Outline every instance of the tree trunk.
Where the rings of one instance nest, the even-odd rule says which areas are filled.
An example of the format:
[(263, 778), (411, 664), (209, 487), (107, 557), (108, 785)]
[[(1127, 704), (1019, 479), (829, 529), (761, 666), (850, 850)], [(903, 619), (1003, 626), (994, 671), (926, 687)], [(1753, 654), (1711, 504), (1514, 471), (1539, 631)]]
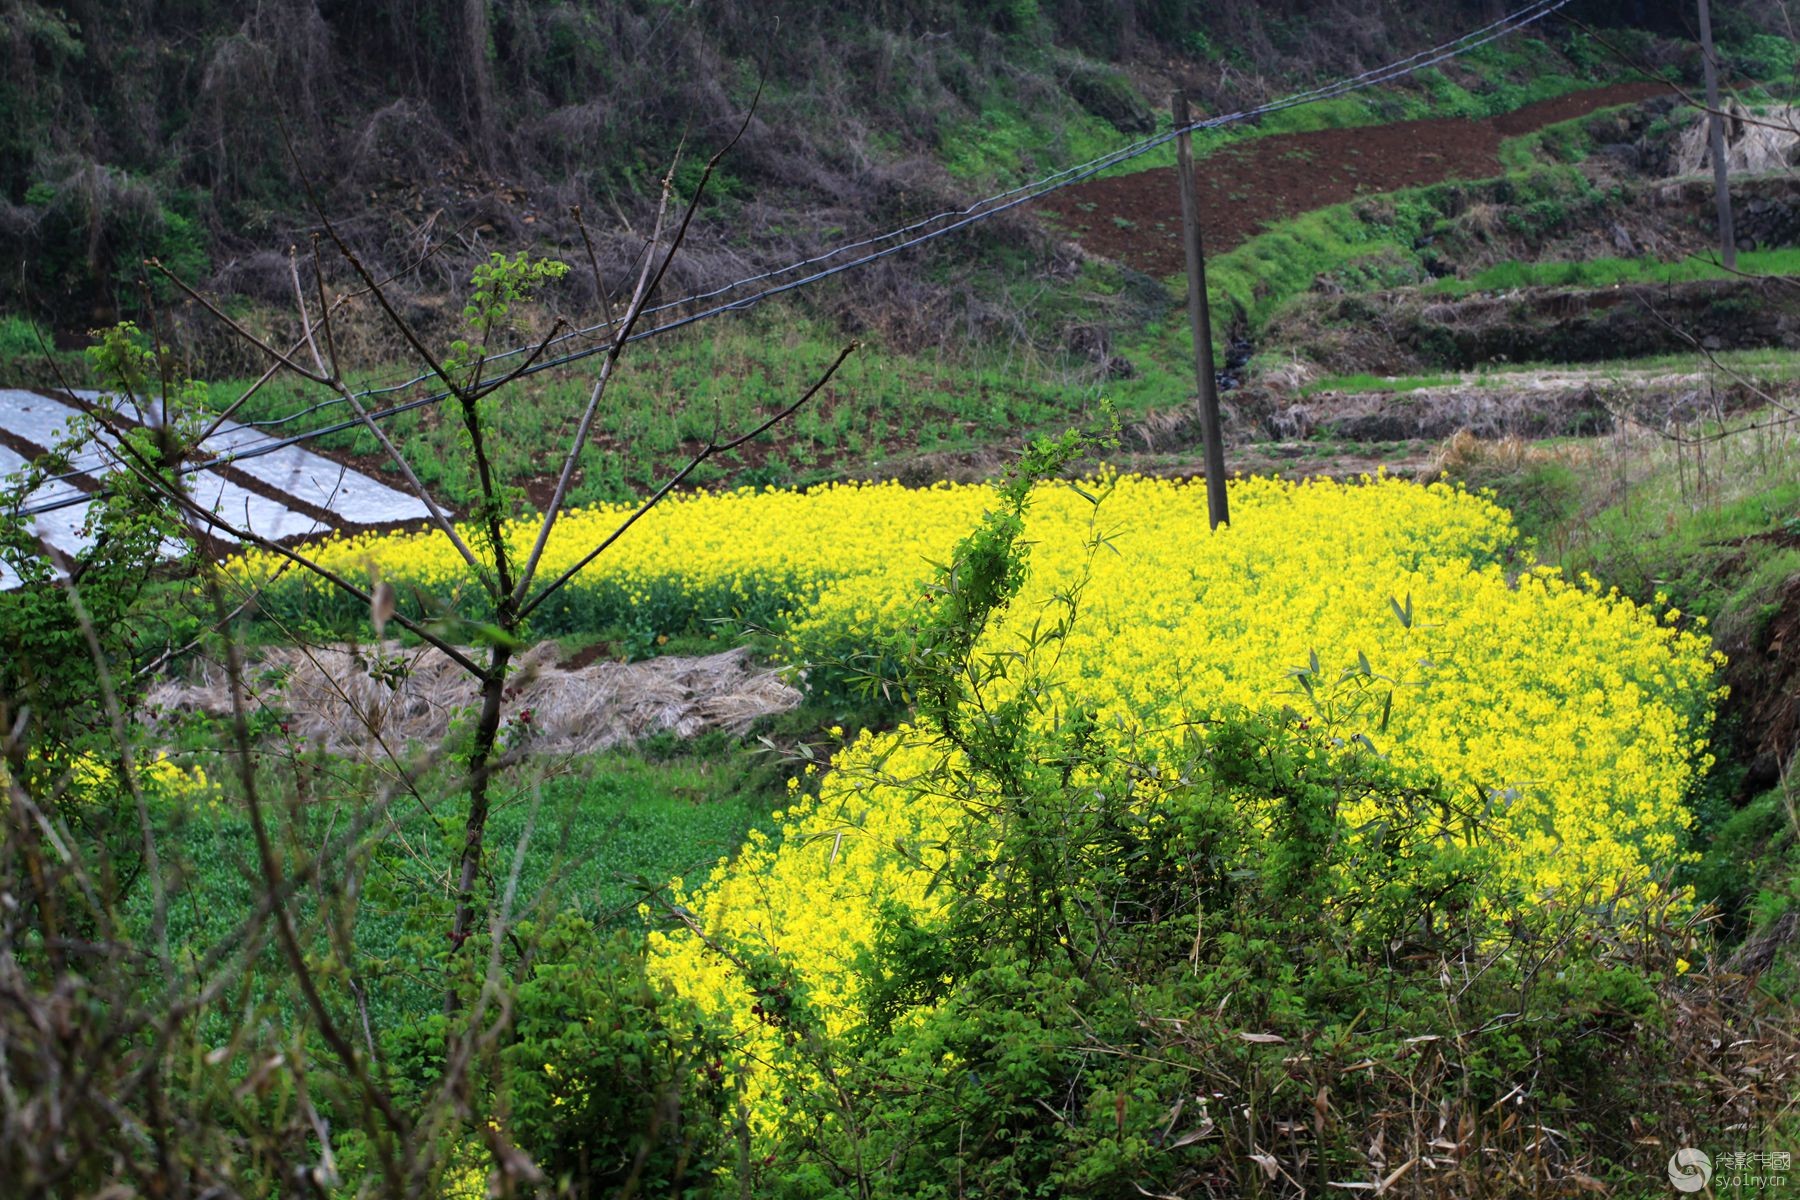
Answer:
[[(507, 667), (513, 652), (497, 645), (492, 650), (488, 669), (481, 678), (482, 702), (469, 761), (470, 799), (465, 823), (464, 840), (458, 867), (458, 889), (455, 915), (450, 936), (453, 951), (458, 950), (472, 933), (475, 917), (474, 893), (483, 855), (486, 822), (490, 808), (490, 788), (501, 720)], [(452, 987), (446, 991), (445, 1005), (447, 1012), (456, 1010), (456, 998)]]
[(477, 158), (491, 168), (495, 155), (494, 118), (494, 86), (489, 50), (488, 0), (463, 0), (461, 20), (463, 88), (464, 104)]

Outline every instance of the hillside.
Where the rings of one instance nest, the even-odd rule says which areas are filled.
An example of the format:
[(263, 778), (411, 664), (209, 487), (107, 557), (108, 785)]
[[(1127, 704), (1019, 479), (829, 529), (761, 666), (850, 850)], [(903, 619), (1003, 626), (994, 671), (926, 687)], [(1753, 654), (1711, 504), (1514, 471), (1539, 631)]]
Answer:
[[(669, 281), (671, 295), (698, 291), (969, 200), (989, 189), (1072, 163), (1154, 129), (1171, 86), (1190, 87), (1201, 106), (1231, 109), (1401, 57), (1498, 14), (1482, 1), (1397, 9), (1366, 0), (1342, 0), (1323, 24), (1311, 5), (1017, 4), (882, 4), (853, 19), (817, 5), (474, 5), (438, 0), (372, 6), (323, 2), (60, 4), (7, 0), (0, 156), (0, 302), (70, 336), (138, 306), (139, 259), (153, 253), (190, 281), (268, 305), (288, 301), (284, 252), (318, 231), (305, 197), (309, 186), (367, 262), (428, 303), (455, 290), (488, 251), (536, 247), (568, 253), (579, 241), (568, 210), (586, 212), (608, 276), (623, 274), (671, 164), (679, 190), (693, 186), (705, 156), (728, 139), (762, 86), (750, 123), (716, 178), (709, 207)], [(897, 315), (908, 307), (949, 314), (943, 280), (916, 262), (845, 283), (825, 307), (844, 307), (914, 343), (935, 338)], [(1535, 76), (1577, 76), (1587, 69), (1554, 56), (1452, 66), (1453, 76), (1508, 108), (1504, 92)], [(952, 263), (1045, 253), (1017, 223), (950, 249)], [(1685, 53), (1631, 28), (1621, 34), (1661, 63)], [(1630, 21), (1633, 7), (1591, 2), (1580, 10), (1586, 20)], [(1323, 120), (1369, 120), (1376, 110), (1339, 107)], [(1543, 29), (1553, 43), (1577, 34), (1554, 17)], [(563, 302), (585, 310), (593, 297), (578, 290)]]
[[(0, 1192), (28, 1200), (1202, 1200), (1311, 1200), (1345, 1193), (1455, 1200), (1786, 1194), (1800, 1126), (1800, 49), (1779, 0), (1713, 4), (1726, 101), (1709, 119), (1689, 7), (1616, 0), (1402, 4), (1376, 0), (774, 0), (0, 0), (0, 718)], [(1206, 306), (1191, 305), (1180, 194), (1198, 196)], [(1722, 248), (1712, 131), (1735, 227)]]

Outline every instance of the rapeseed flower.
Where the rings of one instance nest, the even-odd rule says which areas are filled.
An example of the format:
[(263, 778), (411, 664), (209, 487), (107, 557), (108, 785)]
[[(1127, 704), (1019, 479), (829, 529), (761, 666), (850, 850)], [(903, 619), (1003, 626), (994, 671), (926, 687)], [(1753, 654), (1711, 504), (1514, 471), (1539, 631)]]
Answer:
[[(1533, 897), (1662, 879), (1686, 856), (1687, 795), (1704, 769), (1718, 655), (1671, 610), (1641, 607), (1586, 574), (1573, 579), (1528, 557), (1509, 515), (1489, 500), (1446, 485), (1420, 486), (1378, 476), (1356, 483), (1233, 480), (1231, 526), (1209, 529), (1203, 489), (1165, 480), (1118, 477), (1100, 508), (1066, 485), (1039, 486), (1027, 521), (1028, 573), (1021, 593), (987, 631), (978, 652), (1007, 648), (1079, 583), (1080, 611), (1049, 671), (1065, 702), (1093, 714), (1098, 728), (1152, 763), (1172, 764), (1193, 721), (1231, 708), (1305, 707), (1295, 671), (1327, 686), (1344, 671), (1392, 693), (1392, 703), (1335, 714), (1340, 732), (1487, 802), (1498, 847), (1496, 888)], [(804, 492), (737, 492), (684, 497), (656, 508), (541, 612), (545, 622), (609, 623), (672, 633), (712, 617), (757, 618), (826, 656), (869, 652), (903, 629), (941, 565), (994, 499), (988, 487), (841, 484)], [(902, 904), (928, 923), (937, 910), (910, 847), (939, 842), (964, 810), (954, 798), (879, 779), (930, 776), (940, 753), (905, 730), (850, 739), (809, 792), (790, 779), (775, 837), (759, 835), (676, 898), (713, 938), (772, 950), (794, 974), (829, 1033), (859, 1019), (856, 965), (883, 907)], [(739, 1034), (753, 1120), (769, 1126), (790, 1089), (811, 1087), (811, 1071), (787, 1050), (735, 967), (685, 931), (651, 936), (654, 974)], [(370, 571), (453, 599), (471, 584), (445, 538), (424, 534), (355, 536), (314, 547), (314, 555), (341, 572)], [(616, 527), (626, 510), (600, 507), (571, 514), (558, 524), (544, 566), (554, 573)], [(273, 558), (250, 553), (236, 567), (251, 580), (273, 573)], [(522, 549), (535, 527), (522, 522), (506, 533)], [(287, 575), (275, 588), (319, 587)]]

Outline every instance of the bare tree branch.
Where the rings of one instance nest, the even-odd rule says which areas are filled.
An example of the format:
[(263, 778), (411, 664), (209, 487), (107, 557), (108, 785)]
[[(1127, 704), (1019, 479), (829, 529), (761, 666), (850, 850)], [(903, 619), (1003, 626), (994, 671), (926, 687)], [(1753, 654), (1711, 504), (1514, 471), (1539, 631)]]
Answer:
[[(618, 325), (559, 473), (557, 484), (545, 510), (533, 548), (529, 554), (512, 597), (514, 603), (520, 602), (527, 594), (561, 510), (581, 455), (586, 447), (596, 413), (618, 361), (648, 303), (684, 243), (692, 221), (717, 166), (740, 141), (753, 118), (763, 86), (759, 80), (758, 89), (733, 137), (710, 157), (667, 250), (651, 276), (652, 253), (648, 253), (622, 324)], [(653, 230), (646, 249), (653, 249), (659, 237), (669, 197), (673, 170), (665, 180)], [(592, 261), (593, 251), (584, 224), (580, 228)], [(595, 261), (594, 269), (598, 285), (599, 271)], [(604, 302), (605, 287), (599, 284)]]
[(200, 304), (217, 319), (229, 327), (245, 341), (256, 347), (277, 364), (316, 384), (328, 385), (331, 380), (308, 369), (290, 354), (283, 353), (245, 328), (197, 290), (193, 288), (171, 271), (156, 257), (146, 262), (172, 282), (191, 299)]
[[(371, 594), (355, 585), (317, 561), (247, 528), (233, 525), (191, 499), (181, 489), (170, 484), (116, 430), (108, 429), (118, 446), (125, 449), (130, 461), (124, 462), (140, 479), (211, 529), (221, 530), (239, 540), (275, 554), (314, 574), (367, 605), (374, 605)], [(407, 630), (438, 649), (467, 670), (479, 674), (483, 669), (453, 644), (396, 610), (391, 619)]]
[(852, 341), (839, 354), (822, 375), (802, 396), (746, 433), (726, 442), (709, 442), (598, 545), (541, 590), (519, 609), (518, 616), (522, 620), (621, 537), (627, 530), (675, 489), (696, 469), (715, 454), (733, 449), (756, 437), (794, 414), (828, 383), (848, 356), (861, 345)]

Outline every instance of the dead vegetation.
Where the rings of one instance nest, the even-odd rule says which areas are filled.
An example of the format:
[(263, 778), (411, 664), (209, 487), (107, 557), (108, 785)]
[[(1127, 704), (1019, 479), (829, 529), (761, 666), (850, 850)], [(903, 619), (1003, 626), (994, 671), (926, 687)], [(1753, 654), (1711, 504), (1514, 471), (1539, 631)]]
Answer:
[(1800, 294), (1787, 279), (1733, 278), (1660, 284), (1630, 283), (1598, 288), (1534, 286), (1453, 298), (1411, 288), (1343, 296), (1308, 295), (1273, 319), (1266, 334), (1269, 349), (1304, 356), (1330, 374), (1401, 375), (1447, 369), (1463, 371), (1494, 363), (1555, 363), (1590, 364), (1689, 351), (1702, 342), (1708, 350), (1800, 348)]
[[(555, 643), (542, 643), (520, 657), (517, 673), (508, 684), (509, 724), (506, 735), (515, 747), (545, 754), (585, 753), (635, 743), (665, 731), (687, 739), (712, 729), (743, 735), (759, 718), (795, 708), (804, 697), (775, 670), (758, 666), (746, 647), (698, 658), (667, 656), (629, 663), (598, 661), (572, 669), (559, 665)], [(250, 666), (255, 710), (280, 723), (290, 736), (337, 754), (359, 756), (441, 744), (468, 707), (469, 685), (463, 668), (431, 647), (401, 647), (391, 641), (375, 646), (272, 647)], [(223, 665), (207, 661), (191, 678), (166, 680), (150, 690), (144, 706), (162, 725), (193, 711), (221, 718), (231, 713), (229, 682)]]
[[(1729, 112), (1725, 125), (1725, 161), (1732, 174), (1758, 174), (1786, 170), (1800, 163), (1800, 111), (1786, 105), (1751, 110), (1737, 100), (1722, 102), (1722, 110)], [(1675, 147), (1672, 175), (1693, 175), (1710, 172), (1712, 167), (1706, 119), (1699, 116), (1681, 132)]]

